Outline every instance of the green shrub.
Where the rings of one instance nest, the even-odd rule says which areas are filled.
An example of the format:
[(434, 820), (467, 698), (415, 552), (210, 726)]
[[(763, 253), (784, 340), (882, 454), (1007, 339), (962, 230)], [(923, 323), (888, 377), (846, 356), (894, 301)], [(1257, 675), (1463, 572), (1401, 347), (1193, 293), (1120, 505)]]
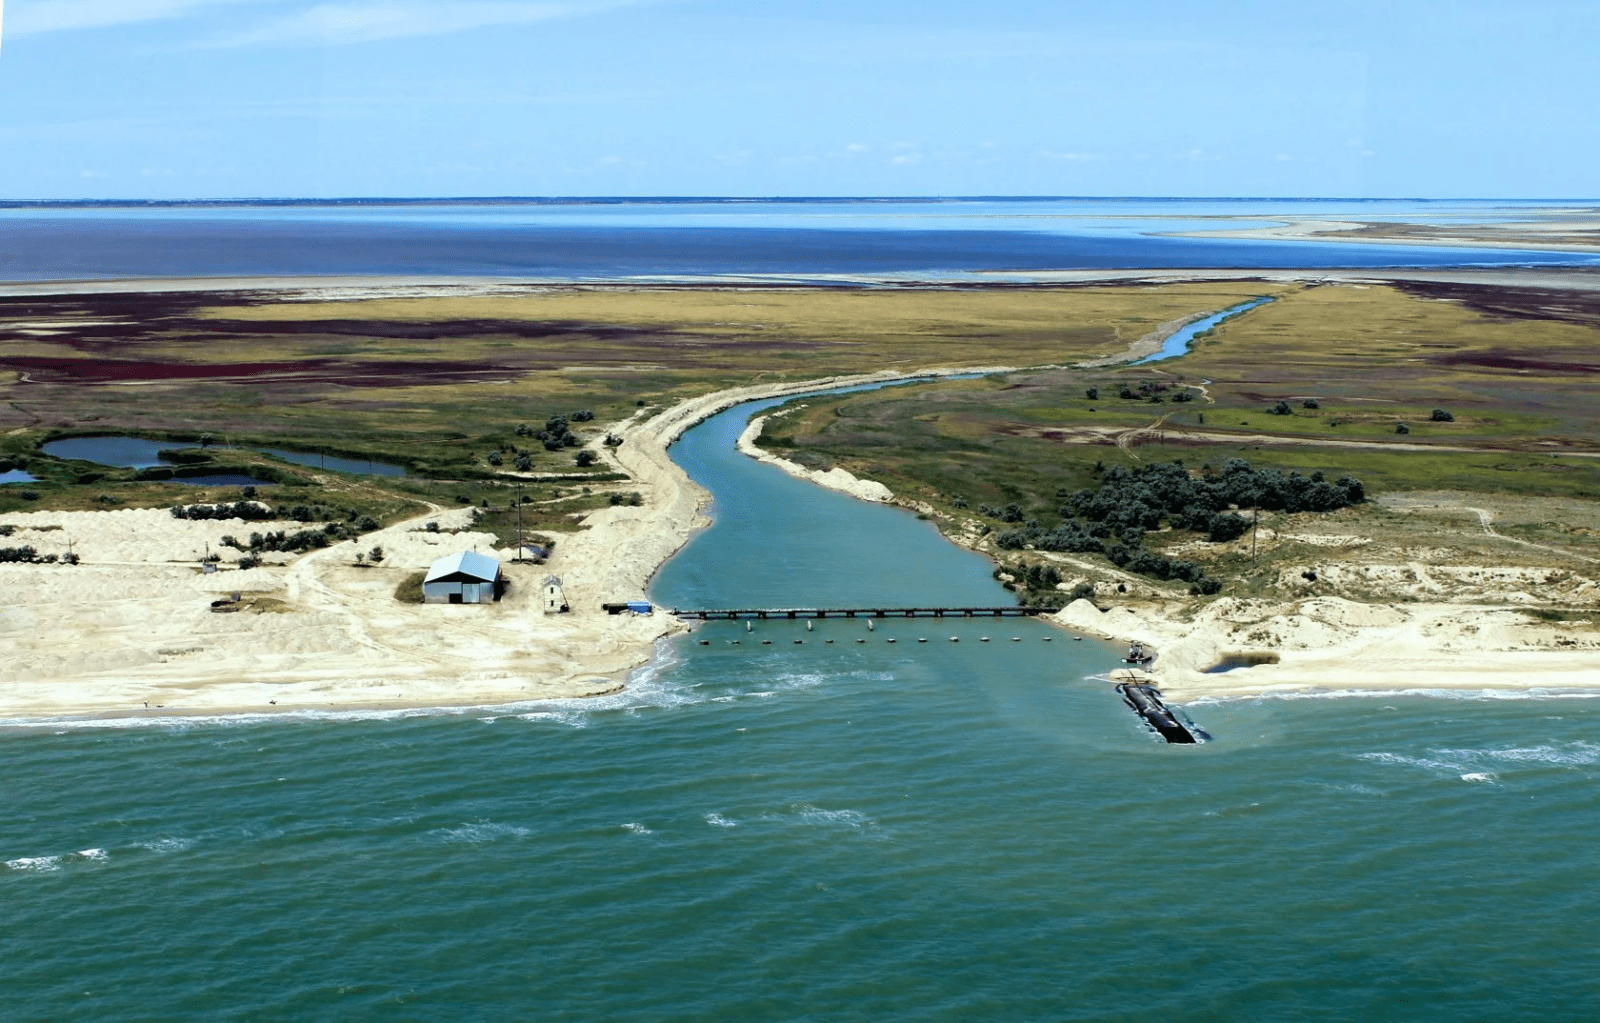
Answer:
[(394, 592), (394, 596), (397, 601), (416, 604), (424, 603), (423, 583), (426, 577), (426, 572), (418, 571), (409, 574), (400, 581)]

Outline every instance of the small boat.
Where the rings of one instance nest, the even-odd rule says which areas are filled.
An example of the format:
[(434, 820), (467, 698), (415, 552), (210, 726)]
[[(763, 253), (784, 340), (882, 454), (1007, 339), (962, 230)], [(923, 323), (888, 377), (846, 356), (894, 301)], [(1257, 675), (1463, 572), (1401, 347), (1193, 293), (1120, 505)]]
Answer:
[(1131, 645), (1127, 655), (1123, 659), (1123, 663), (1137, 665), (1150, 665), (1155, 659), (1155, 654), (1147, 650), (1141, 641), (1134, 641)]

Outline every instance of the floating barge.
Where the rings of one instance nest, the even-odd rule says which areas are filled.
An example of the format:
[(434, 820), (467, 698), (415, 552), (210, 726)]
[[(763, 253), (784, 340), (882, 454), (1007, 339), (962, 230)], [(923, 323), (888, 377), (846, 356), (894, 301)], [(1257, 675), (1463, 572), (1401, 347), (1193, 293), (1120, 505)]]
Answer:
[(1119, 669), (1111, 673), (1110, 677), (1117, 691), (1132, 710), (1142, 718), (1146, 724), (1169, 744), (1196, 744), (1209, 740), (1210, 736), (1191, 722), (1186, 720), (1165, 704), (1153, 677), (1132, 669)]

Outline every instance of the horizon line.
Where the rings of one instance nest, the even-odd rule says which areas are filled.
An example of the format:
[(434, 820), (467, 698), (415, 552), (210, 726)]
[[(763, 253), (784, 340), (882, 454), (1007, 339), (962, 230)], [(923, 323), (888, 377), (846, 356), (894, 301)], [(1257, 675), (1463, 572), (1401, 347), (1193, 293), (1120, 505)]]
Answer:
[(948, 195), (628, 195), (342, 196), (287, 196), (94, 199), (90, 198), (0, 199), (0, 209), (51, 207), (155, 207), (269, 205), (318, 206), (365, 205), (486, 204), (582, 204), (771, 203), (848, 202), (873, 203), (928, 203), (990, 201), (1038, 202), (1049, 201), (1218, 202), (1415, 202), (1419, 203), (1494, 202), (1572, 204), (1600, 204), (1600, 198), (1477, 196), (1426, 197), (1416, 196), (1185, 196), (1129, 195), (952, 194)]

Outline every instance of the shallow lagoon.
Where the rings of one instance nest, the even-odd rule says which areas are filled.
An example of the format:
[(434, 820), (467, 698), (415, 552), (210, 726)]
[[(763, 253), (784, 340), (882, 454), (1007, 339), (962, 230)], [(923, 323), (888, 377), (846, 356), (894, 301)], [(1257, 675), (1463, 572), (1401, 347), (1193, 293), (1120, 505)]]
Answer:
[[(130, 436), (86, 436), (60, 439), (46, 443), (40, 448), (43, 452), (60, 458), (79, 459), (115, 467), (144, 468), (174, 464), (160, 457), (159, 451), (185, 446), (181, 442), (152, 440)], [(403, 466), (382, 462), (268, 448), (254, 449), (300, 465), (356, 474), (403, 476), (407, 473)], [(185, 477), (177, 482), (195, 482), (199, 477)], [(213, 451), (222, 452), (232, 449), (225, 447), (212, 447)], [(229, 482), (246, 477), (228, 477)]]

